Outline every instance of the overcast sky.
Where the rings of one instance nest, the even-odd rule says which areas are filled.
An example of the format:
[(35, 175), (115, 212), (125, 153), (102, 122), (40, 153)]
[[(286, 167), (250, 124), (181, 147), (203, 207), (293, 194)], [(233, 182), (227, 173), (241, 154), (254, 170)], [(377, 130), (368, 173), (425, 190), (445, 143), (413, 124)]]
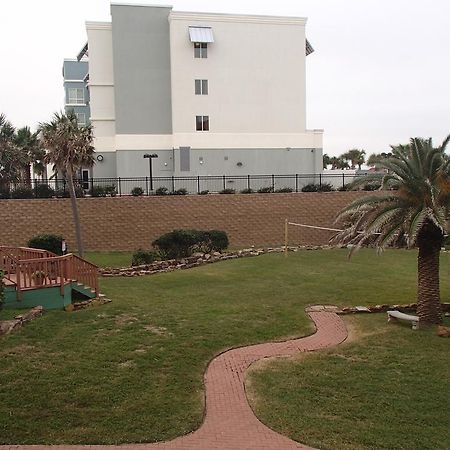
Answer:
[[(389, 145), (405, 142), (412, 136), (433, 137), (438, 144), (450, 131), (450, 0), (420, 1), (416, 0), (175, 0), (171, 2), (152, 0), (138, 0), (137, 3), (172, 4), (176, 10), (299, 16), (308, 17), (307, 37), (317, 51), (307, 58), (307, 120), (309, 129), (324, 128), (324, 152), (334, 155), (353, 147), (363, 148), (369, 153), (389, 150)], [(28, 125), (35, 129), (38, 122), (49, 120), (52, 113), (63, 108), (63, 92), (61, 71), (63, 58), (74, 58), (86, 40), (85, 21), (110, 21), (109, 0), (0, 0), (0, 77), (0, 109), (16, 127)]]

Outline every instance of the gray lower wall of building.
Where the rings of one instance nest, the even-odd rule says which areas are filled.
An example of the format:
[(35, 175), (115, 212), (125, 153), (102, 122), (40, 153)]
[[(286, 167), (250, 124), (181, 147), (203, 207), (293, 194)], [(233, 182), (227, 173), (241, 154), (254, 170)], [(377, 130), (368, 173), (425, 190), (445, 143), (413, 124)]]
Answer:
[(88, 67), (88, 61), (65, 60), (63, 63), (63, 75), (64, 79), (69, 80), (83, 80), (88, 72), (89, 68)]
[[(117, 172), (117, 157), (116, 152), (96, 152), (94, 156), (95, 160), (95, 164), (92, 168), (92, 176), (95, 178), (115, 178), (119, 176)], [(98, 157), (100, 155), (104, 158), (100, 161), (98, 161)]]
[(148, 7), (120, 5), (113, 5), (111, 6), (112, 18), (113, 58), (114, 70), (116, 134), (172, 134), (170, 49), (170, 34), (168, 18), (171, 7)]

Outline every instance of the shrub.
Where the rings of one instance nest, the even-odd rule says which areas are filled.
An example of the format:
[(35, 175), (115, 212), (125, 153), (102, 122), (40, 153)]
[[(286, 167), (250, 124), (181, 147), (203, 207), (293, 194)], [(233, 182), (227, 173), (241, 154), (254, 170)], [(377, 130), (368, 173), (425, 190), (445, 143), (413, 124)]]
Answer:
[(104, 186), (101, 186), (97, 185), (92, 187), (90, 192), (92, 197), (105, 197), (107, 196), (107, 192)]
[(254, 190), (250, 188), (246, 188), (242, 190), (239, 192), (242, 194), (249, 194), (254, 193)]
[(8, 188), (2, 187), (4, 188), (0, 188), (0, 199), (9, 199), (10, 197), (10, 192)]
[(322, 184), (318, 186), (318, 192), (330, 192), (335, 190), (332, 184), (328, 183), (322, 183)]
[(292, 193), (293, 191), (293, 189), (289, 187), (286, 187), (282, 188), (275, 190), (275, 193)]
[(303, 192), (318, 192), (319, 185), (318, 185), (314, 183), (311, 183), (306, 185), (300, 190)]
[(134, 187), (131, 191), (131, 195), (136, 197), (141, 196), (144, 194), (144, 190), (141, 187), (137, 186), (138, 187)]
[(373, 183), (368, 183), (363, 186), (362, 189), (362, 190), (367, 191), (374, 191), (380, 189), (381, 185), (380, 183), (376, 182), (371, 182)]
[(29, 187), (16, 187), (11, 193), (11, 198), (16, 199), (29, 199), (34, 198), (34, 194), (33, 190)]
[[(55, 194), (56, 198), (70, 198), (70, 194), (67, 186), (64, 188), (60, 188), (56, 189)], [(85, 195), (85, 193), (81, 186), (75, 186), (75, 189), (74, 187), (76, 198), (83, 198)]]
[(202, 191), (201, 191), (197, 194), (200, 195), (205, 195), (209, 194), (209, 190), (204, 190)]
[(209, 247), (210, 245), (209, 251), (221, 251), (227, 248), (229, 244), (229, 240), (226, 232), (219, 230), (212, 230), (204, 232), (205, 237), (209, 240)]
[(265, 187), (262, 187), (256, 192), (261, 193), (273, 193), (274, 191), (273, 187), (269, 186)]
[(115, 197), (117, 194), (117, 190), (115, 185), (105, 185), (104, 188), (103, 188), (106, 195), (104, 196), (110, 195), (111, 197)]
[(4, 272), (0, 270), (0, 310), (2, 309), (5, 297), (5, 293), (4, 284), (3, 280)]
[(28, 242), (28, 247), (40, 249), (49, 251), (54, 253), (58, 255), (62, 255), (62, 251), (61, 246), (63, 238), (59, 235), (49, 234), (42, 234), (32, 237)]
[(235, 189), (230, 188), (226, 188), (219, 192), (221, 194), (235, 194)]
[(159, 238), (152, 242), (152, 246), (160, 252), (167, 259), (173, 259), (186, 257), (191, 255), (195, 246), (198, 242), (198, 232), (194, 230), (175, 230), (159, 237)]
[(163, 186), (156, 189), (155, 194), (159, 196), (166, 195), (168, 195), (168, 188), (164, 186)]
[(187, 191), (185, 188), (181, 188), (179, 189), (174, 191), (169, 194), (171, 195), (187, 195), (188, 192)]
[(55, 194), (55, 190), (52, 188), (47, 184), (39, 184), (35, 186), (35, 194), (36, 198), (53, 198)]
[(344, 184), (344, 185), (339, 187), (338, 189), (337, 187), (337, 191), (342, 191), (340, 192), (349, 191), (351, 190), (350, 184)]
[(139, 249), (133, 253), (131, 265), (133, 266), (137, 266), (146, 264), (150, 264), (159, 259), (159, 256), (157, 252), (153, 251), (147, 251), (140, 249)]
[(212, 251), (220, 251), (226, 249), (229, 243), (228, 238), (225, 232), (218, 230), (205, 231), (193, 230), (175, 230), (161, 236), (151, 244), (157, 250), (167, 259), (176, 259), (191, 256), (194, 251), (198, 250), (208, 253)]

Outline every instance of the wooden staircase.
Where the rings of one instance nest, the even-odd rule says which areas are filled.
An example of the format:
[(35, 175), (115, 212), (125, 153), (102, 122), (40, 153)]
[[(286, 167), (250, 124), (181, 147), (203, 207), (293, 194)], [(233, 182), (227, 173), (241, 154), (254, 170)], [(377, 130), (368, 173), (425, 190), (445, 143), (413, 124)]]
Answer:
[(58, 290), (61, 297), (67, 297), (67, 287), (83, 294), (90, 298), (99, 296), (98, 275), (98, 267), (91, 263), (73, 254), (58, 256), (48, 251), (23, 247), (12, 247), (0, 246), (0, 271), (4, 272), (3, 281), (8, 291), (14, 288), (16, 300), (16, 308), (26, 294), (29, 299), (32, 291), (40, 291), (44, 289), (50, 289), (45, 293), (53, 295)]

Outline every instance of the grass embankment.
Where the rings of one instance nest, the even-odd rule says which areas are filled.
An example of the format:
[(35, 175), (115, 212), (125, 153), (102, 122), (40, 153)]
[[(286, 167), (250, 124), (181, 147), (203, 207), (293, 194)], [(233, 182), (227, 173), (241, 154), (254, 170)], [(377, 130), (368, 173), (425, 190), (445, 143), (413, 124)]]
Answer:
[[(343, 305), (389, 302), (409, 302), (415, 298), (415, 252), (391, 251), (378, 258), (372, 250), (362, 251), (349, 262), (345, 250), (290, 253), (288, 259), (279, 254), (222, 262), (193, 269), (146, 277), (101, 279), (101, 289), (113, 302), (107, 305), (73, 313), (51, 312), (0, 341), (0, 444), (32, 443), (115, 443), (166, 440), (193, 430), (201, 423), (203, 411), (203, 374), (209, 360), (216, 354), (229, 347), (273, 340), (310, 333), (313, 327), (303, 311), (306, 304), (327, 303)], [(443, 298), (450, 298), (450, 284), (448, 280), (449, 256), (442, 255)], [(440, 377), (448, 365), (427, 373), (427, 377)], [(103, 265), (117, 265), (112, 260)], [(425, 377), (423, 385), (430, 383)]]

